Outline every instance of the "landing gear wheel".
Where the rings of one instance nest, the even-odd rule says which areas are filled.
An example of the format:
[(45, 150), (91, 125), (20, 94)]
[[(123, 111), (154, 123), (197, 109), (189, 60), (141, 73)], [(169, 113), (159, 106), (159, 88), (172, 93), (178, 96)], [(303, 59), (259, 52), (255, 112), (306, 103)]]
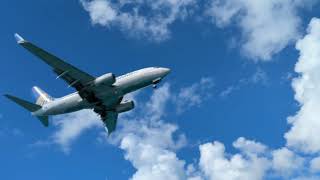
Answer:
[(157, 88), (157, 84), (153, 84), (152, 86), (154, 90), (155, 89)]

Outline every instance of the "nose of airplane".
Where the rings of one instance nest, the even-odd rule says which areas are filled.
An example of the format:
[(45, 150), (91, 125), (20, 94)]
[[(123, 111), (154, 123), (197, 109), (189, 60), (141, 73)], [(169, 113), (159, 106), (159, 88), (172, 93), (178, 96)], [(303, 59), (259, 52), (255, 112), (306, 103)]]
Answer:
[(163, 75), (164, 76), (170, 73), (171, 70), (168, 68), (161, 68), (161, 71)]

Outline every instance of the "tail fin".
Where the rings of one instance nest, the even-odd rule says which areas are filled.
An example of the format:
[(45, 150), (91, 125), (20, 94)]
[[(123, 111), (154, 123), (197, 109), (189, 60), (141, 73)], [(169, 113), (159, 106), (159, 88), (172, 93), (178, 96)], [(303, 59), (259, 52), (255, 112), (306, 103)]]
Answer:
[(38, 87), (36, 86), (35, 85), (32, 89), (35, 94), (37, 99), (36, 100), (36, 104), (42, 106), (47, 103), (53, 100), (54, 99), (45, 92)]
[[(33, 103), (27, 101), (14, 96), (6, 94), (7, 95), (3, 95), (5, 96), (9, 99), (31, 112), (34, 112), (42, 108), (41, 106), (37, 104), (33, 104)], [(47, 127), (49, 123), (48, 122), (48, 116), (36, 116), (42, 123), (43, 125)]]

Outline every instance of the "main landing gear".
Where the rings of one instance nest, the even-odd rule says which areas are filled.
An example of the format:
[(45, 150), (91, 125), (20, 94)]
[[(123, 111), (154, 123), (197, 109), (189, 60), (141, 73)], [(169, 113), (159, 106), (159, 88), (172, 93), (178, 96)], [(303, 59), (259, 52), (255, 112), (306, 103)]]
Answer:
[(157, 84), (153, 84), (152, 86), (154, 90), (155, 89), (157, 88)]

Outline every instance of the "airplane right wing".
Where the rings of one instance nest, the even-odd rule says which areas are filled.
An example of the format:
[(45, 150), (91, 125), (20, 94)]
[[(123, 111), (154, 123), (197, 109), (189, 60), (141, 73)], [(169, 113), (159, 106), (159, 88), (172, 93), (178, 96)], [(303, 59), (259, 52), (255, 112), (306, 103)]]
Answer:
[[(98, 96), (96, 98), (97, 90), (92, 87), (91, 84), (96, 78), (64, 61), (52, 54), (35, 45), (32, 43), (25, 40), (20, 36), (18, 34), (14, 34), (17, 41), (17, 43), (26, 49), (33, 54), (41, 59), (50, 66), (52, 67), (54, 72), (58, 75), (57, 78), (61, 78), (69, 84), (69, 87), (73, 87), (78, 91), (80, 96), (85, 99), (86, 99), (90, 102), (96, 103), (97, 102), (101, 102)], [(104, 87), (104, 91), (108, 89), (108, 87)], [(112, 89), (111, 85), (110, 87), (109, 86), (110, 90)]]
[(59, 76), (56, 78), (60, 78), (64, 80), (72, 87), (79, 91), (89, 83), (95, 79), (96, 78), (92, 76), (69, 64), (65, 62), (59, 58), (40, 48), (30, 42), (27, 41), (17, 34), (15, 34), (15, 37), (17, 41), (17, 43), (26, 49), (33, 54), (41, 59), (46, 63), (53, 68), (53, 71)]

